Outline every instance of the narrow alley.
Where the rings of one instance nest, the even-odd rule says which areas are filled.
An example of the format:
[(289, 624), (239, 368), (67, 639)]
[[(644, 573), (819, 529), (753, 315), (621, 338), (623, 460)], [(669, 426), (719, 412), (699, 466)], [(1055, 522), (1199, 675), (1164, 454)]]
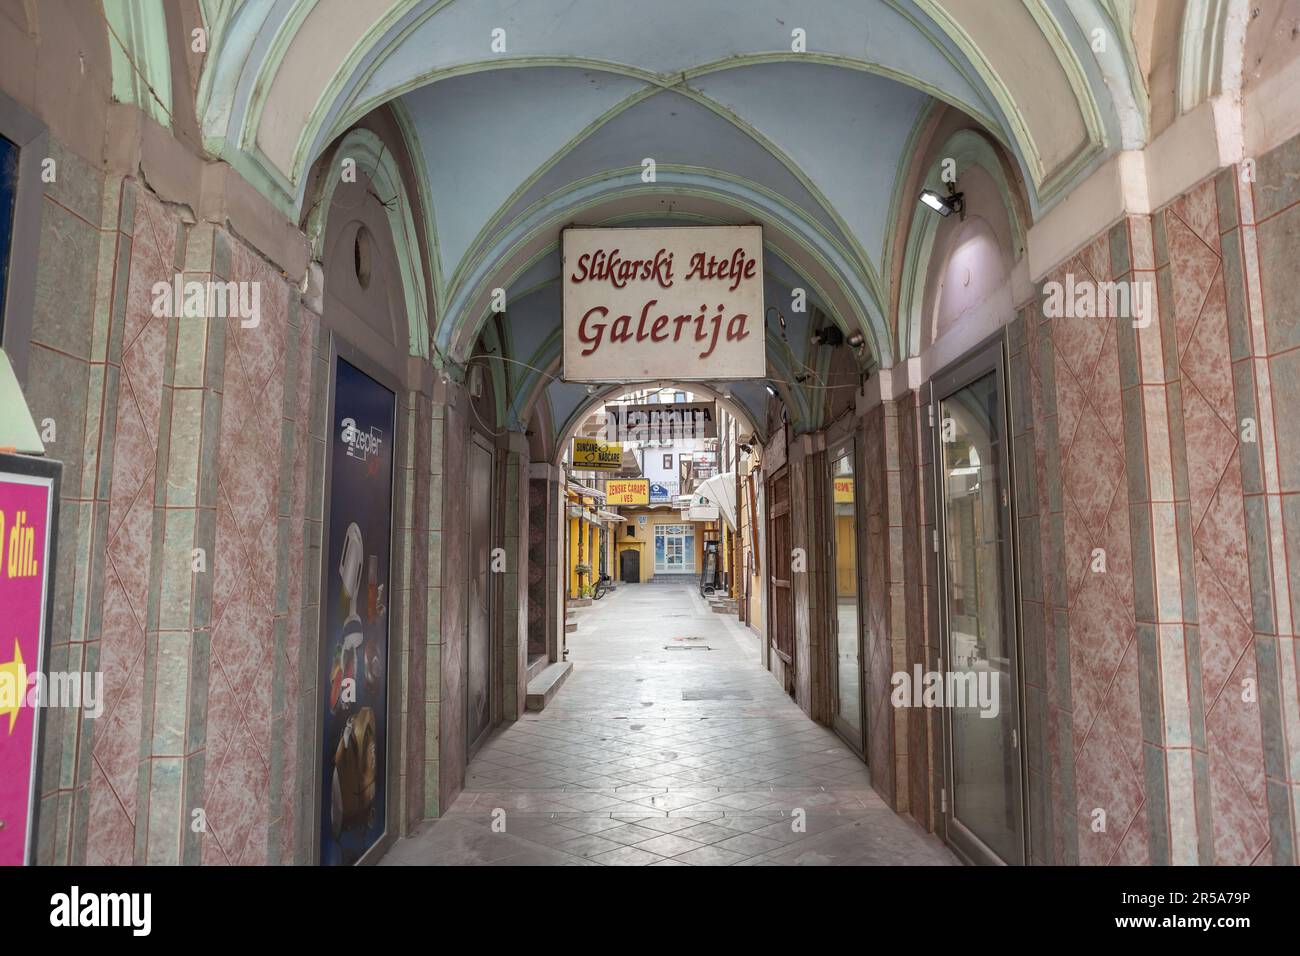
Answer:
[(381, 862), (387, 865), (949, 865), (957, 861), (938, 839), (889, 809), (870, 786), (867, 768), (832, 731), (809, 719), (760, 665), (758, 638), (728, 615), (713, 613), (690, 581), (624, 586), (582, 611), (578, 629), (568, 637), (573, 674), (546, 710), (508, 725), (487, 741), (469, 765), (464, 791), (445, 815), (394, 846)]

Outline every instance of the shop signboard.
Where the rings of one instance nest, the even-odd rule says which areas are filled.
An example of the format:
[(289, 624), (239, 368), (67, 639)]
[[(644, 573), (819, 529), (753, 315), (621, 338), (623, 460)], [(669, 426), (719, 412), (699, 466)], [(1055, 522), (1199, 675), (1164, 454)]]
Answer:
[(562, 232), (563, 328), (563, 378), (569, 382), (719, 380), (763, 377), (766, 371), (762, 231), (760, 225), (629, 228), (569, 228)]
[(320, 862), (324, 865), (354, 864), (385, 835), (387, 820), (389, 620), (393, 469), (396, 394), (342, 357), (336, 357), (334, 411), (332, 418), (322, 642), (322, 717)]
[(605, 405), (606, 438), (611, 441), (636, 442), (677, 442), (693, 439), (717, 437), (715, 402), (653, 403), (634, 405)]
[(41, 758), (42, 711), (40, 705), (49, 645), (52, 613), (60, 463), (26, 456), (0, 454), (0, 865), (32, 864), (38, 805), (36, 787)]
[(650, 504), (649, 479), (631, 479), (607, 480), (605, 488), (607, 505), (621, 505), (625, 506)]
[(622, 464), (622, 445), (617, 442), (608, 442), (592, 438), (574, 438), (571, 453), (571, 463), (574, 470), (587, 471), (618, 471)]

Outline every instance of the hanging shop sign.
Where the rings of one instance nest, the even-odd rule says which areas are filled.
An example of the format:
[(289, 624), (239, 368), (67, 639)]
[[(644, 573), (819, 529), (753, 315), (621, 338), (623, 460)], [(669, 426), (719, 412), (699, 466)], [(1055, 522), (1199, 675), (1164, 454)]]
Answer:
[(566, 229), (563, 233), (563, 379), (574, 382), (731, 379), (763, 377), (766, 370), (763, 299), (762, 234), (760, 226), (693, 226), (660, 228)]
[(328, 550), (325, 557), (324, 633), (322, 637), (323, 699), (320, 860), (323, 865), (354, 864), (383, 836), (386, 828), (389, 628), (388, 614), (395, 417), (396, 394), (339, 356), (336, 361), (328, 517)]
[(612, 441), (673, 442), (698, 438), (717, 438), (715, 402), (694, 402), (692, 403), (625, 405), (606, 405), (606, 438)]
[(638, 505), (649, 504), (650, 500), (648, 479), (637, 479), (607, 480), (605, 488), (607, 505)]
[(590, 438), (574, 438), (571, 453), (572, 466), (576, 470), (617, 471), (621, 468), (622, 458), (622, 444), (615, 442), (608, 442)]
[(42, 703), (64, 705), (68, 702), (44, 700), (50, 622), (53, 611), (53, 573), (57, 535), (57, 502), (61, 464), (44, 459), (0, 453), (0, 866), (32, 864), (38, 802), (36, 788), (40, 763)]

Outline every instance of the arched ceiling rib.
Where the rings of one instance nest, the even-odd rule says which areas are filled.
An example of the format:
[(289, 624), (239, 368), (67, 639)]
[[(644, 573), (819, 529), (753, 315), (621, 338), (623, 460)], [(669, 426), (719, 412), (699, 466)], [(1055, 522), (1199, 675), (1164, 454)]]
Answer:
[[(1036, 192), (1057, 191), (1077, 165), (1141, 135), (1141, 94), (1122, 58), (1131, 45), (1124, 20), (1109, 0), (1035, 0), (998, 6), (996, 16), (979, 0), (804, 0), (795, 10), (781, 0), (754, 0), (742, 7), (685, 0), (662, 0), (650, 9), (635, 0), (573, 0), (567, 3), (470, 2), (465, 0), (200, 0), (214, 40), (201, 87), (200, 113), (208, 143), (226, 156), (242, 152), (290, 202), (300, 202), (305, 170), (324, 146), (359, 116), (394, 97), (453, 75), (517, 66), (560, 65), (597, 69), (650, 85), (703, 82), (711, 74), (781, 61), (820, 62), (844, 69), (876, 73), (949, 102), (981, 121), (1012, 146)], [(1098, 52), (1091, 30), (1113, 31), (1112, 41)], [(792, 30), (804, 30), (806, 52), (792, 51)], [(504, 51), (493, 47), (494, 30), (503, 30)]]
[[(407, 136), (428, 236), (433, 359), (465, 362), (489, 316), (492, 288), (528, 296), (547, 282), (560, 229), (568, 223), (619, 223), (662, 217), (708, 222), (759, 222), (787, 292), (797, 284), (848, 331), (862, 330), (873, 358), (887, 367), (897, 358), (887, 290), (899, 188), (917, 129), (936, 102), (949, 104), (977, 120), (1020, 166), (1033, 218), (1114, 150), (1143, 144), (1146, 104), (1132, 66), (1129, 14), (1117, 0), (1027, 0), (990, 7), (984, 0), (759, 0), (741, 4), (686, 0), (574, 0), (523, 4), (501, 0), (200, 0), (211, 35), (197, 106), (206, 144), (294, 217), (307, 205), (308, 169), (360, 116), (390, 103)], [(505, 329), (503, 358), (545, 357), (549, 336)], [(776, 349), (787, 373), (796, 375), (807, 356)], [(655, 183), (640, 178), (646, 157), (657, 163)], [(1113, 34), (1099, 48), (1094, 30)]]

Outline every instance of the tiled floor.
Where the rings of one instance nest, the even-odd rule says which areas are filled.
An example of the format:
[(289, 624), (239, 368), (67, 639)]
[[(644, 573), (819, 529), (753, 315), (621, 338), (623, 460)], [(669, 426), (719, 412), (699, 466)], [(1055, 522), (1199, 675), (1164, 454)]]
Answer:
[(444, 816), (393, 847), (382, 862), (391, 865), (841, 865), (954, 864), (956, 860), (937, 839), (888, 809), (870, 787), (866, 766), (830, 731), (809, 720), (760, 665), (758, 639), (735, 619), (710, 611), (691, 585), (628, 585), (579, 612), (580, 626), (568, 637), (573, 673), (548, 707), (496, 732), (471, 762), (465, 790)]

